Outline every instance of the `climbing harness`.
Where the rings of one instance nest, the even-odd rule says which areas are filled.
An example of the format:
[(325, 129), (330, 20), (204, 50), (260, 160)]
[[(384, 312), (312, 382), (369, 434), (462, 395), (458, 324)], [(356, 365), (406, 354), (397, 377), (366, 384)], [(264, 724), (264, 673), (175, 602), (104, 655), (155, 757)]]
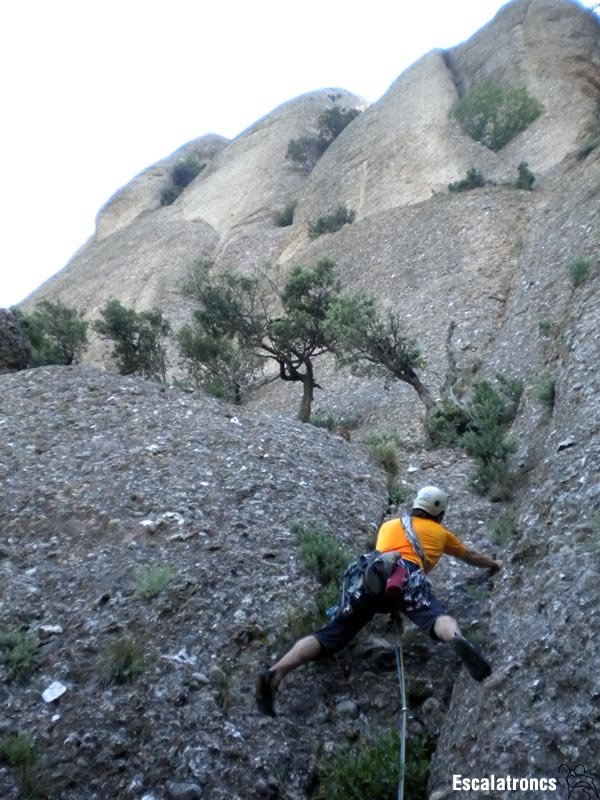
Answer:
[[(406, 759), (406, 732), (408, 708), (406, 702), (406, 697), (404, 673), (403, 658), (401, 639), (398, 629), (399, 613), (394, 611), (391, 615), (394, 624), (395, 638), (395, 646), (396, 664), (399, 684), (401, 707), (400, 741), (399, 762), (399, 778), (397, 796), (397, 800), (403, 800), (404, 792), (404, 779)], [(400, 617), (400, 626), (402, 626), (402, 621)]]

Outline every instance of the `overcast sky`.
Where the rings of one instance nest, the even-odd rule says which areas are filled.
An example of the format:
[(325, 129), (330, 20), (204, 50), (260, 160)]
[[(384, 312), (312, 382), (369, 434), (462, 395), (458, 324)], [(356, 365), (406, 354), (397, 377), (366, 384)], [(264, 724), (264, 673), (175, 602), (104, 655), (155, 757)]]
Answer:
[(105, 0), (101, 3), (88, 0), (6, 0), (0, 12), (0, 59), (3, 121), (0, 130), (2, 156), (0, 308), (17, 303), (59, 269), (93, 233), (96, 213), (111, 195), (136, 174), (191, 139), (212, 131), (232, 138), (276, 106), (304, 92), (325, 87), (342, 87), (375, 102), (406, 67), (433, 48), (450, 46), (467, 38), (490, 19), (503, 4), (498, 0), (371, 0), (367, 2), (308, 0), (230, 0), (224, 3), (183, 0)]

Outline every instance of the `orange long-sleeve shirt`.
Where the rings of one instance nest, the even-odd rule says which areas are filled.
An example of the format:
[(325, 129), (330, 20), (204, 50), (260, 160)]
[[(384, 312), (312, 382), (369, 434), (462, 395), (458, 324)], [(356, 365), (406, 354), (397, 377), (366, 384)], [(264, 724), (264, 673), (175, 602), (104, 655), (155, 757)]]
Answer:
[[(467, 549), (457, 536), (441, 524), (429, 519), (417, 517), (412, 517), (412, 523), (428, 561), (426, 571), (432, 570), (444, 553), (460, 558), (464, 555)], [(381, 552), (398, 551), (402, 558), (423, 566), (407, 538), (400, 518), (396, 518), (386, 522), (380, 527), (375, 548)]]

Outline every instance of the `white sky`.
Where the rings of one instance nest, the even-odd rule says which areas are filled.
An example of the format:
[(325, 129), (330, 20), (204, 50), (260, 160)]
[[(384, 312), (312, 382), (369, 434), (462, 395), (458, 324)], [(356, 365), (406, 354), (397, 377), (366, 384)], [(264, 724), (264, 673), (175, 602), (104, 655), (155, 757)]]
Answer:
[(302, 93), (324, 87), (343, 87), (375, 102), (402, 71), (430, 49), (458, 44), (488, 21), (504, 3), (499, 0), (312, 0), (227, 0), (103, 0), (5, 0), (0, 11), (0, 73), (2, 77), (0, 140), (3, 185), (0, 197), (0, 308), (14, 305), (62, 267), (93, 232), (96, 213), (107, 199), (136, 174), (191, 139), (213, 131), (231, 138), (278, 105)]

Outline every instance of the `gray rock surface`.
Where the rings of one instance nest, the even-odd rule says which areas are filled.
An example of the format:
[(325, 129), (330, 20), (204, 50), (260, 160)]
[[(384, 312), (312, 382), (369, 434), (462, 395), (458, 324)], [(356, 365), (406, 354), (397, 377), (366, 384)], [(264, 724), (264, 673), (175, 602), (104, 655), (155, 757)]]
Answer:
[[(445, 53), (432, 52), (407, 71), (333, 143), (310, 174), (285, 160), (288, 139), (311, 132), (331, 90), (313, 93), (282, 106), (228, 144), (215, 141), (211, 164), (168, 209), (155, 206), (164, 165), (157, 165), (112, 199), (99, 218), (97, 237), (28, 301), (59, 298), (93, 316), (109, 295), (139, 309), (161, 304), (177, 327), (189, 314), (176, 286), (199, 255), (245, 271), (271, 260), (287, 265), (334, 257), (347, 287), (363, 288), (404, 313), (407, 328), (419, 338), (426, 360), (423, 377), (435, 395), (445, 378), (447, 325), (454, 320), (457, 362), (463, 378), (502, 375), (523, 380), (524, 394), (511, 432), (518, 446), (510, 465), (518, 480), (510, 505), (492, 503), (470, 491), (471, 462), (461, 451), (427, 448), (420, 425), (423, 412), (409, 389), (336, 372), (326, 359), (318, 365), (316, 411), (361, 418), (352, 443), (289, 420), (297, 405), (297, 387), (272, 383), (240, 411), (202, 397), (78, 368), (39, 370), (0, 378), (1, 574), (12, 592), (1, 599), (0, 627), (19, 625), (37, 635), (41, 659), (28, 684), (2, 683), (8, 717), (0, 728), (32, 730), (55, 780), (74, 778), (64, 800), (101, 799), (103, 780), (115, 796), (166, 798), (167, 784), (196, 784), (207, 798), (307, 797), (315, 781), (318, 752), (388, 730), (395, 691), (393, 638), (381, 619), (332, 663), (315, 665), (293, 675), (278, 700), (279, 717), (273, 722), (256, 716), (251, 699), (254, 671), (290, 642), (290, 611), (307, 608), (315, 588), (301, 565), (290, 525), (298, 516), (331, 533), (359, 553), (386, 511), (385, 478), (369, 463), (362, 446), (369, 432), (391, 434), (399, 444), (399, 479), (409, 493), (425, 483), (440, 483), (453, 497), (447, 523), (469, 543), (502, 559), (505, 570), (489, 584), (466, 566), (447, 561), (435, 573), (436, 588), (490, 654), (495, 674), (480, 687), (459, 671), (455, 657), (408, 629), (404, 635), (412, 713), (411, 736), (426, 730), (437, 742), (429, 784), (430, 797), (463, 799), (451, 786), (451, 774), (556, 777), (561, 762), (596, 769), (600, 740), (597, 627), (600, 484), (599, 290), (600, 149), (579, 161), (578, 148), (597, 129), (600, 86), (598, 21), (578, 5), (564, 0), (516, 0), (470, 40)], [(545, 105), (545, 114), (496, 154), (471, 141), (447, 115), (459, 94), (490, 76), (528, 87)], [(151, 666), (135, 685), (105, 686), (100, 679), (105, 648), (122, 632), (133, 632), (147, 644)], [(177, 577), (154, 602), (136, 595), (136, 574), (144, 565), (169, 561)], [(355, 223), (311, 242), (307, 225), (343, 201), (358, 212)], [(499, 184), (456, 196), (439, 191), (474, 165)], [(497, 546), (487, 531), (505, 509), (516, 514), (517, 535)], [(507, 185), (524, 159), (539, 179), (533, 193)], [(290, 199), (299, 200), (293, 226), (277, 229), (270, 214)], [(543, 375), (555, 380), (556, 400), (552, 410), (539, 403), (536, 386)], [(590, 259), (590, 277), (578, 287), (570, 280), (568, 264), (579, 256)], [(56, 680), (68, 688), (55, 710), (40, 702), (41, 692)], [(0, 771), (0, 791), (15, 797), (14, 775)], [(96, 343), (87, 354), (90, 362), (103, 363), (104, 351)], [(340, 104), (359, 104), (361, 99), (344, 92)], [(563, 778), (553, 798), (567, 799)]]

